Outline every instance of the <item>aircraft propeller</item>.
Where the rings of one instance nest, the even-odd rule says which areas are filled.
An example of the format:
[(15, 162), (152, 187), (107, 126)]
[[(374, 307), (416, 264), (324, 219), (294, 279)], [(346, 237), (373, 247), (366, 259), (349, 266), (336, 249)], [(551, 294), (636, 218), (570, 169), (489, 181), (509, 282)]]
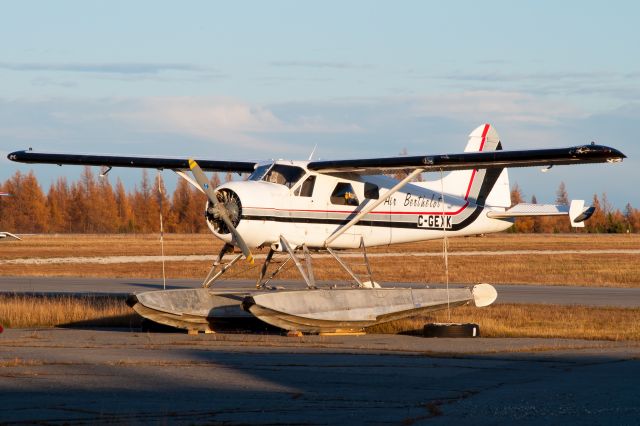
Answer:
[(194, 177), (207, 196), (213, 207), (216, 211), (234, 237), (238, 246), (250, 264), (254, 264), (254, 260), (250, 250), (246, 243), (233, 224), (224, 203), (219, 202), (215, 191), (210, 187), (208, 179), (200, 167), (195, 160), (189, 158), (189, 166)]

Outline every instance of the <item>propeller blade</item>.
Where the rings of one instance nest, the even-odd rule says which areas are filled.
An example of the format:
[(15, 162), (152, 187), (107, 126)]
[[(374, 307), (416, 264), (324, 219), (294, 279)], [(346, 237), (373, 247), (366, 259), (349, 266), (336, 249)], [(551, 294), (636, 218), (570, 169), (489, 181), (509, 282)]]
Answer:
[(218, 201), (215, 191), (211, 187), (208, 179), (200, 167), (195, 160), (189, 158), (189, 166), (195, 179), (204, 191), (210, 201), (234, 237), (239, 247), (250, 264), (254, 264), (254, 259), (249, 248), (231, 221), (224, 205)]

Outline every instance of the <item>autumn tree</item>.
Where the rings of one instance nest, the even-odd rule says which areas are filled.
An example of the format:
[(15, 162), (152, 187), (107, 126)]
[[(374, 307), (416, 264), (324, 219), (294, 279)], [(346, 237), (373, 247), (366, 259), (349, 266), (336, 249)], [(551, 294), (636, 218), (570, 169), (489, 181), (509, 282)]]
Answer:
[(48, 231), (48, 212), (46, 204), (46, 198), (32, 170), (26, 176), (18, 171), (4, 183), (4, 190), (12, 195), (9, 197), (3, 197), (2, 203), (3, 207), (0, 225), (3, 229), (15, 232), (28, 233), (40, 233)]
[(592, 202), (592, 206), (595, 210), (590, 219), (585, 222), (585, 226), (588, 232), (593, 233), (600, 233), (605, 232), (606, 226), (606, 216), (604, 212), (601, 207), (597, 194), (594, 194)]
[[(557, 216), (559, 217), (549, 218), (552, 225), (553, 231), (551, 231), (555, 233), (562, 232), (570, 232), (572, 229), (570, 222), (566, 216)], [(556, 197), (555, 204), (569, 206), (570, 202), (569, 200), (569, 196), (566, 189), (565, 183), (561, 182), (556, 192)]]
[[(0, 184), (0, 190), (11, 193), (11, 197), (0, 197), (0, 229), (15, 232), (74, 232), (87, 233), (136, 232), (155, 233), (159, 232), (159, 218), (162, 211), (166, 231), (188, 233), (207, 232), (204, 210), (207, 202), (205, 195), (183, 179), (179, 179), (173, 194), (168, 194), (161, 176), (150, 181), (147, 171), (143, 171), (141, 183), (129, 194), (119, 179), (114, 190), (106, 176), (96, 179), (90, 168), (85, 168), (79, 180), (69, 184), (65, 178), (60, 178), (50, 185), (48, 193), (44, 195), (33, 172), (25, 175), (17, 171), (10, 179)], [(585, 223), (587, 232), (640, 232), (640, 211), (627, 203), (623, 212), (614, 208), (605, 194), (594, 195), (592, 204), (596, 209), (592, 218)], [(564, 232), (567, 228), (567, 217), (561, 217), (562, 225), (553, 217), (518, 217), (509, 232)], [(556, 193), (556, 204), (567, 204), (569, 200), (565, 185), (561, 183)], [(524, 198), (521, 188), (516, 184), (511, 191), (511, 199), (514, 204), (522, 202)], [(220, 186), (220, 176), (214, 173), (209, 180), (213, 188)], [(531, 202), (537, 204), (536, 196), (531, 196)]]
[(602, 193), (602, 208), (605, 215), (605, 232), (610, 233), (617, 233), (624, 232), (625, 229), (624, 224), (625, 219), (623, 214), (618, 210), (613, 208), (613, 205), (609, 201), (606, 193)]
[(48, 210), (49, 232), (71, 232), (71, 223), (69, 213), (70, 191), (65, 177), (59, 177), (55, 183), (52, 183), (48, 191), (46, 205)]
[(70, 228), (72, 232), (79, 232), (86, 233), (97, 232), (95, 223), (99, 214), (98, 207), (96, 204), (97, 196), (97, 185), (91, 169), (87, 166), (83, 171), (79, 182), (72, 183), (69, 192), (67, 212), (70, 222)]
[(139, 187), (135, 188), (130, 202), (132, 209), (133, 215), (134, 231), (145, 233), (155, 231), (153, 224), (157, 222), (153, 209), (154, 200), (152, 193), (152, 187), (149, 181), (148, 173), (146, 169), (143, 169), (142, 174), (142, 179)]
[(107, 175), (99, 177), (97, 187), (93, 190), (95, 191), (90, 200), (94, 205), (96, 212), (93, 225), (95, 232), (102, 233), (113, 233), (118, 231), (120, 227), (119, 217), (115, 194)]
[(135, 231), (134, 227), (133, 212), (130, 203), (128, 194), (126, 192), (122, 181), (118, 178), (116, 185), (115, 196), (115, 200), (118, 217), (118, 231), (125, 233)]
[[(534, 223), (532, 217), (517, 217), (514, 222), (514, 226), (510, 228), (509, 232), (523, 232), (528, 233), (533, 231), (533, 225)], [(510, 194), (511, 198), (512, 207), (518, 204), (523, 202), (523, 195), (521, 190), (518, 184), (515, 184)]]
[(173, 194), (172, 208), (170, 228), (171, 232), (190, 233), (197, 232), (197, 220), (202, 217), (197, 213), (199, 209), (196, 205), (194, 196), (193, 194), (194, 190), (190, 183), (183, 179), (179, 179), (175, 190)]
[(84, 232), (95, 233), (93, 232), (98, 232), (98, 224), (100, 220), (99, 216), (100, 214), (98, 197), (97, 192), (97, 183), (90, 166), (85, 166), (80, 178), (80, 183), (77, 190), (81, 193), (82, 207), (78, 214), (83, 218), (84, 228)]
[(162, 216), (163, 223), (168, 220), (170, 221), (171, 207), (169, 199), (167, 197), (167, 193), (161, 173), (158, 173), (154, 182), (152, 190), (152, 208), (155, 212), (156, 218), (152, 223), (152, 227), (151, 232), (160, 230), (160, 216)]
[[(541, 219), (543, 218), (539, 216), (536, 216), (532, 218), (533, 225), (532, 230), (533, 233), (541, 233), (543, 228), (543, 225)], [(532, 195), (531, 200), (531, 204), (537, 204), (537, 199), (535, 195)]]
[[(4, 196), (0, 196), (0, 229), (2, 229), (3, 225), (3, 217), (8, 216), (6, 215), (10, 213), (7, 209), (7, 203), (6, 198), (8, 198)], [(0, 183), (0, 192), (6, 192), (4, 183)]]
[(640, 232), (640, 209), (636, 209), (632, 207), (630, 203), (627, 203), (624, 214), (625, 220), (627, 226), (624, 232)]

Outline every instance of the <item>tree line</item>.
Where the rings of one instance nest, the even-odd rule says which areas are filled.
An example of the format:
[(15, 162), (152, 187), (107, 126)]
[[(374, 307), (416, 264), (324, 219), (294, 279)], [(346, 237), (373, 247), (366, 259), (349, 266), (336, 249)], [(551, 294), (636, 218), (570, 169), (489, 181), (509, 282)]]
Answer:
[[(150, 178), (147, 171), (143, 170), (141, 182), (131, 191), (127, 191), (119, 178), (113, 187), (108, 176), (96, 177), (90, 167), (85, 167), (78, 181), (69, 183), (63, 176), (53, 183), (45, 194), (32, 170), (27, 174), (17, 172), (0, 186), (0, 190), (10, 193), (9, 197), (0, 197), (0, 229), (23, 233), (150, 233), (160, 231), (160, 212), (162, 216), (164, 231), (174, 233), (198, 233), (208, 231), (203, 215), (207, 197), (183, 179), (179, 179), (173, 194), (168, 194), (161, 176)], [(217, 173), (211, 179), (211, 185), (218, 186), (221, 182)]]
[[(640, 233), (640, 210), (633, 207), (628, 202), (623, 212), (614, 208), (607, 198), (606, 192), (599, 197), (595, 193), (590, 203), (585, 200), (585, 204), (595, 207), (595, 212), (585, 223), (585, 228), (572, 228), (566, 216), (550, 217), (530, 217), (516, 218), (514, 226), (507, 232), (524, 233), (553, 233), (576, 232), (599, 233)], [(564, 183), (561, 182), (557, 190), (555, 203), (567, 205), (571, 202)], [(511, 191), (511, 198), (512, 206), (525, 201), (521, 188), (516, 184)], [(530, 203), (537, 204), (536, 196), (532, 195)]]
[[(107, 176), (96, 177), (90, 167), (85, 167), (78, 181), (69, 183), (63, 176), (53, 183), (45, 194), (32, 170), (27, 175), (18, 171), (0, 186), (0, 192), (8, 192), (12, 196), (0, 197), (0, 230), (22, 233), (148, 233), (159, 232), (161, 212), (164, 232), (177, 233), (192, 233), (209, 232), (204, 219), (205, 196), (183, 179), (179, 179), (173, 194), (168, 194), (161, 176), (150, 177), (147, 171), (143, 170), (141, 182), (128, 192), (119, 178), (114, 187)], [(595, 194), (591, 203), (597, 209), (580, 232), (605, 233), (640, 232), (640, 211), (627, 204), (623, 212), (613, 208), (604, 193), (599, 197)], [(568, 219), (563, 217), (518, 218), (509, 232), (542, 233), (572, 232)], [(569, 198), (564, 183), (561, 183), (556, 194), (556, 204), (569, 204)], [(522, 190), (517, 184), (511, 191), (512, 204), (525, 201)], [(212, 175), (211, 182), (212, 187), (217, 187), (221, 181), (217, 173)], [(231, 180), (231, 174), (226, 174), (225, 181)], [(531, 196), (531, 202), (536, 204), (536, 196)]]

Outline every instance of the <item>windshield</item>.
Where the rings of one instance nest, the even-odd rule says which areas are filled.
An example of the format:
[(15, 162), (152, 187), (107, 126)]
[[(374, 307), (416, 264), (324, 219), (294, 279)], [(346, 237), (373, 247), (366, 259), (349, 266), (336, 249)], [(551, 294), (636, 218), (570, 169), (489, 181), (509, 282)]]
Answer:
[(264, 176), (263, 180), (268, 182), (280, 184), (284, 185), (290, 188), (306, 173), (302, 168), (298, 167), (279, 164), (275, 164)]
[(248, 180), (253, 181), (257, 181), (261, 180), (264, 176), (265, 174), (272, 165), (273, 164), (268, 164), (257, 167), (254, 171), (248, 178)]

